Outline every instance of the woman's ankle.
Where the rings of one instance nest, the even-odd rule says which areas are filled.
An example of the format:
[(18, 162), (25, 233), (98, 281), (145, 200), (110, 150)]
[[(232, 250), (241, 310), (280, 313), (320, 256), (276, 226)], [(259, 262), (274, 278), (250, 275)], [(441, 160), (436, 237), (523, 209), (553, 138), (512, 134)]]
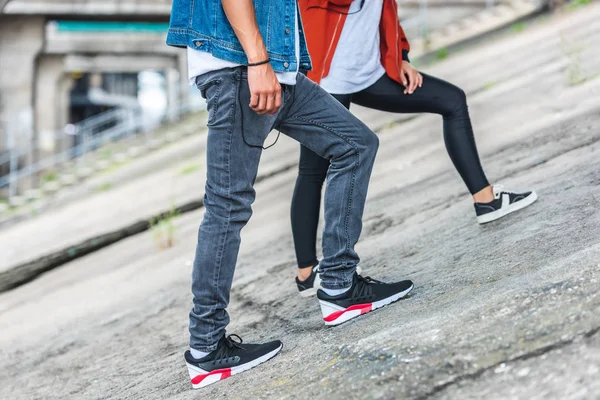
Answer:
[(494, 200), (494, 195), (493, 190), (491, 185), (490, 185), (476, 193), (472, 196), (475, 203), (488, 203)]
[(309, 278), (311, 274), (314, 267), (315, 266), (307, 266), (309, 267), (298, 268), (298, 279), (301, 281), (303, 281)]

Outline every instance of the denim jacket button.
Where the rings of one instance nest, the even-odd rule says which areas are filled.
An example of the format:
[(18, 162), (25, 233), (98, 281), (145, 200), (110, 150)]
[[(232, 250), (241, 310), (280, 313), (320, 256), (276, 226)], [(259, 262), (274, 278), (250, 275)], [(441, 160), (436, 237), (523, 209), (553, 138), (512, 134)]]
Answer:
[(289, 63), (288, 62), (284, 62), (283, 66), (287, 69), (289, 67)]
[(198, 41), (197, 40), (194, 44), (199, 47), (200, 47), (204, 44), (202, 42)]
[(285, 31), (286, 34), (290, 34), (291, 32), (290, 28), (286, 28)]

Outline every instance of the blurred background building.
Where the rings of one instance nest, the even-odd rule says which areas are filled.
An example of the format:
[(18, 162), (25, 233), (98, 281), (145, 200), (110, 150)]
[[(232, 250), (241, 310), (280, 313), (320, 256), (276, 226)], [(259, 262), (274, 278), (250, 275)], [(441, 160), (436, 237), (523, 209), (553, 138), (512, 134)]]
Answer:
[[(81, 134), (97, 135), (125, 120), (134, 119), (135, 131), (149, 129), (165, 119), (174, 118), (182, 104), (188, 104), (190, 89), (185, 79), (186, 71), (185, 52), (166, 46), (164, 39), (168, 24), (171, 2), (166, 0), (39, 0), (1, 0), (0, 8), (0, 176), (7, 176), (11, 169), (21, 170), (27, 166), (71, 149), (82, 142)], [(101, 113), (106, 115), (93, 132), (76, 132), (77, 124)], [(14, 187), (13, 194), (23, 189), (36, 186), (35, 174)], [(0, 186), (6, 188), (10, 182), (4, 178)], [(83, 149), (69, 154), (79, 155)], [(106, 111), (121, 111), (111, 114)]]

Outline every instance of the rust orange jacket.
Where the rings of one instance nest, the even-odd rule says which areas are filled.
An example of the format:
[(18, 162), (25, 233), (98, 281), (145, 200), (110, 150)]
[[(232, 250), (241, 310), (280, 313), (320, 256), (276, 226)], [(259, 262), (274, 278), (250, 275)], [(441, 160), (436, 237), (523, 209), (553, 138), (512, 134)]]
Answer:
[[(299, 6), (309, 51), (312, 61), (313, 69), (308, 72), (308, 77), (316, 83), (320, 83), (321, 79), (328, 75), (330, 67), (350, 6), (353, 0), (299, 0)], [(380, 24), (380, 42), (381, 62), (389, 77), (400, 83), (400, 67), (403, 59), (408, 60), (408, 53), (411, 48), (399, 21), (397, 4), (395, 0), (383, 0), (383, 9)], [(356, 62), (356, 60), (348, 60), (348, 62)]]

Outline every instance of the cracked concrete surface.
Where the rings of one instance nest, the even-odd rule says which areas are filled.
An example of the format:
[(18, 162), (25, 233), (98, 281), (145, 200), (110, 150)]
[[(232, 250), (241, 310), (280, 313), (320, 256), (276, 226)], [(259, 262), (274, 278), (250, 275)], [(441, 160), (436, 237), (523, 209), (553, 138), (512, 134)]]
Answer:
[[(187, 312), (191, 303), (189, 280), (195, 237), (202, 209), (177, 218), (177, 245), (159, 253), (149, 232), (132, 237), (55, 270), (22, 287), (0, 295), (0, 399), (190, 399), (307, 399), (464, 399), (594, 399), (600, 396), (600, 81), (592, 78), (600, 69), (600, 5), (594, 4), (452, 57), (424, 71), (447, 79), (466, 89), (483, 163), (490, 178), (511, 188), (535, 188), (541, 197), (534, 206), (492, 224), (477, 226), (467, 192), (444, 152), (439, 117), (426, 115), (387, 125), (395, 117), (356, 108), (358, 113), (381, 126), (381, 146), (370, 189), (363, 234), (358, 248), (366, 274), (381, 279), (412, 279), (417, 287), (407, 299), (338, 327), (324, 328), (316, 299), (300, 299), (293, 283), (295, 269), (289, 221), (289, 204), (296, 171), (284, 172), (258, 183), (254, 217), (242, 233), (244, 239), (232, 293), (230, 330), (251, 341), (279, 338), (285, 343), (282, 353), (266, 365), (192, 393), (182, 359), (187, 340)], [(567, 77), (570, 60), (561, 47), (561, 37), (580, 43), (580, 67), (591, 79), (571, 87)], [(285, 140), (269, 152), (284, 151), (281, 163), (296, 157), (297, 147)]]

